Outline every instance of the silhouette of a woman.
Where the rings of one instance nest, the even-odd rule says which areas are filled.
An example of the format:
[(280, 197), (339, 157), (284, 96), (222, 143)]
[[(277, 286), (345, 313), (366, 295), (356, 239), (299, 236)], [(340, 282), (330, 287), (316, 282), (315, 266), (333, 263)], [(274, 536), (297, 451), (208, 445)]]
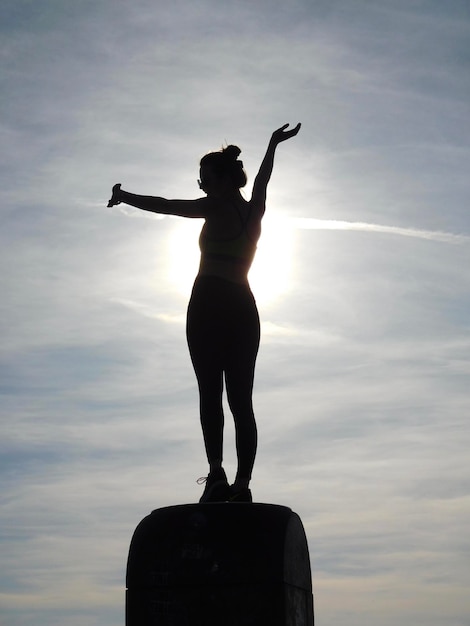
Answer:
[[(205, 219), (199, 241), (201, 253), (199, 271), (194, 284), (188, 308), (186, 333), (192, 362), (198, 382), (200, 401), (200, 415), (209, 468), (204, 491), (200, 502), (226, 501), (252, 502), (249, 486), (257, 447), (257, 429), (253, 410), (252, 397), (255, 365), (260, 339), (260, 328), (258, 312), (247, 278), (256, 250), (256, 245), (261, 233), (261, 221), (265, 211), (266, 191), (273, 167), (275, 151), (278, 144), (296, 135), (301, 125), (289, 130), (287, 123), (272, 134), (266, 153), (254, 182), (251, 200), (245, 200), (240, 191), (247, 181), (242, 162), (238, 159), (240, 148), (231, 145), (219, 152), (210, 153), (201, 158), (199, 186), (207, 196), (194, 200), (170, 200), (159, 197), (137, 195), (122, 190), (119, 184), (115, 185), (108, 206), (113, 206), (122, 202), (137, 208), (157, 213)], [(230, 486), (222, 466), (224, 417), (222, 400), (224, 376), (229, 406), (234, 418), (238, 466), (234, 484)]]

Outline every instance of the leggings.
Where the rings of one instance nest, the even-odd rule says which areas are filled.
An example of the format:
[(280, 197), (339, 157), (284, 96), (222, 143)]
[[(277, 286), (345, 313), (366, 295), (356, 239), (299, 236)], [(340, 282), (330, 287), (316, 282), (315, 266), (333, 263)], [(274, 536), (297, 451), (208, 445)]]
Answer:
[(186, 332), (191, 359), (198, 382), (200, 401), (200, 416), (207, 456), (210, 465), (222, 462), (224, 415), (222, 405), (223, 383), (225, 377), (228, 402), (234, 419), (238, 465), (237, 478), (250, 479), (257, 449), (257, 431), (252, 402), (252, 396), (255, 365), (260, 339), (260, 328), (259, 317), (255, 301), (248, 284), (239, 284), (214, 276), (197, 276), (188, 307)]

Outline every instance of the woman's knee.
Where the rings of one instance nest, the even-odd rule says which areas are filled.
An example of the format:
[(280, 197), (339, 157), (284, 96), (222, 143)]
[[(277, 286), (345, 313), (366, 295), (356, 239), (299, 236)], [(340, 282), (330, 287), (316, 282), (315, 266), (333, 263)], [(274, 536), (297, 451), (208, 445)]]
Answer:
[(235, 420), (249, 418), (254, 415), (253, 409), (252, 396), (251, 391), (239, 392), (235, 391), (229, 392), (227, 389), (227, 396), (229, 407), (233, 415)]

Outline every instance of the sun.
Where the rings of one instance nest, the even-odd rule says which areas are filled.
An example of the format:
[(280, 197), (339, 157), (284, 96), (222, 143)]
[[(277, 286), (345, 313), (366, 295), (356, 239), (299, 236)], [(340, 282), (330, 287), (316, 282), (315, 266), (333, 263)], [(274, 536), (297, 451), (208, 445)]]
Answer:
[[(275, 216), (266, 216), (263, 221), (262, 234), (258, 244), (255, 260), (249, 274), (249, 281), (258, 304), (263, 305), (270, 304), (287, 292), (291, 282), (292, 269), (293, 231), (288, 226), (288, 220)], [(168, 279), (175, 289), (183, 295), (189, 296), (199, 266), (199, 256), (198, 237), (203, 224), (202, 220), (181, 219), (176, 221), (168, 240)]]

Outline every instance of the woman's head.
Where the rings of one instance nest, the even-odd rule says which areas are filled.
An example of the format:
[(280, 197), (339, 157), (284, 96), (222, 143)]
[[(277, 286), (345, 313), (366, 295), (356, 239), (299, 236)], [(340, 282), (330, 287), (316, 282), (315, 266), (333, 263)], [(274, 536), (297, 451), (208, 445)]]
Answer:
[(200, 188), (207, 192), (207, 185), (212, 182), (212, 178), (217, 184), (225, 183), (236, 189), (246, 186), (247, 178), (242, 161), (237, 159), (242, 150), (236, 146), (230, 145), (220, 151), (208, 153), (200, 160)]

